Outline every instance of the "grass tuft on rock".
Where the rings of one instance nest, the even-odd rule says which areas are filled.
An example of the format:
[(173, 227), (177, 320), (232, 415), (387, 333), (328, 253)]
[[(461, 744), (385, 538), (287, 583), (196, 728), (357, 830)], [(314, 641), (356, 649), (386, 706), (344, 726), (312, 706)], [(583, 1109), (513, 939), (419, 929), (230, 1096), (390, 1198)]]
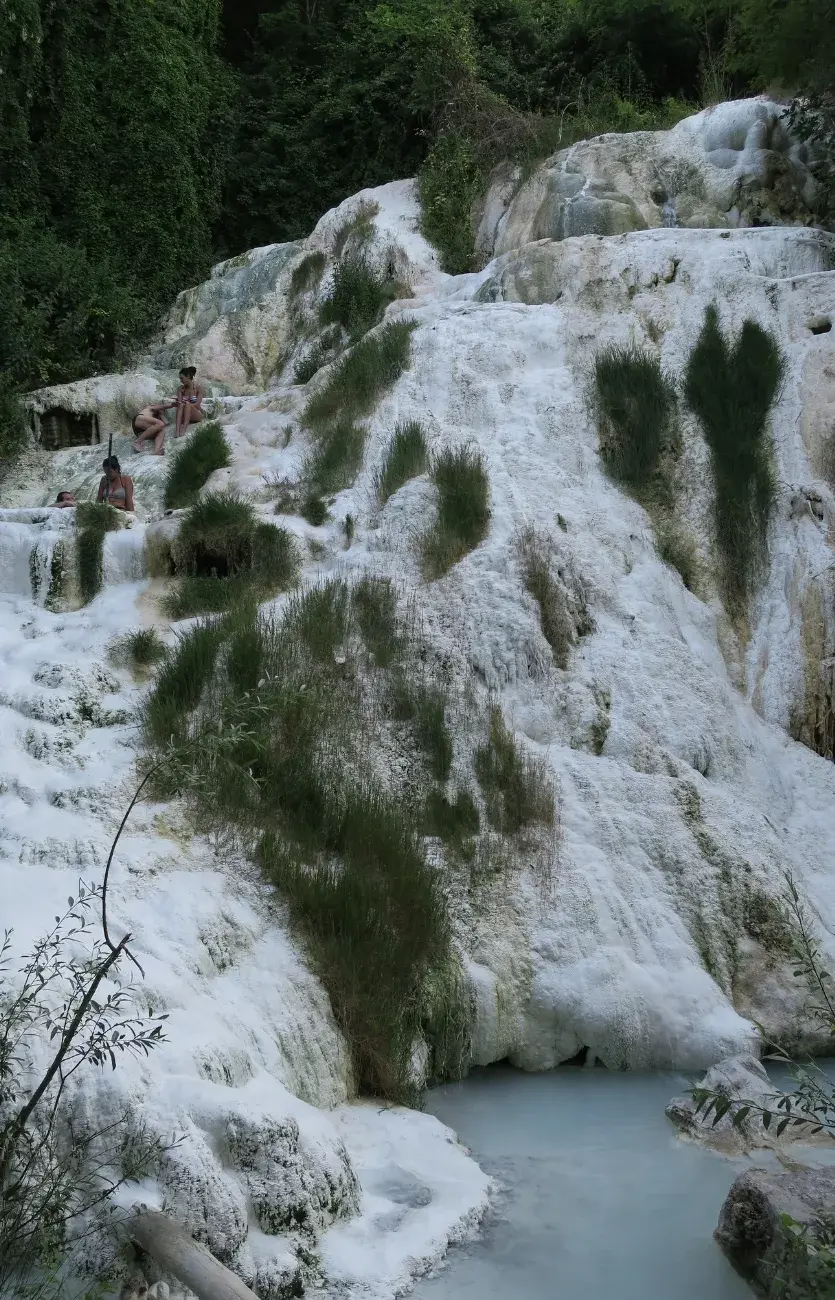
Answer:
[(771, 448), (767, 435), (768, 416), (784, 375), (784, 361), (776, 340), (752, 320), (746, 320), (735, 343), (721, 332), (715, 305), (707, 308), (701, 334), (688, 362), (685, 378), (685, 394), (688, 404), (700, 420), (710, 452), (715, 485), (714, 507), (715, 531), (721, 566), (721, 586), (728, 611), (733, 616), (744, 614), (766, 556), (767, 532), (776, 493)]
[(670, 504), (671, 486), (665, 471), (664, 456), (676, 443), (676, 395), (674, 385), (663, 373), (658, 359), (636, 347), (611, 345), (600, 351), (595, 360), (594, 395), (602, 459), (610, 476), (642, 501), (648, 495), (665, 505)]
[(662, 561), (678, 571), (686, 588), (690, 591), (694, 591), (698, 580), (699, 564), (697, 548), (693, 538), (674, 526), (661, 526), (657, 536), (657, 550)]
[(293, 373), (294, 384), (306, 385), (323, 367), (334, 359), (338, 345), (338, 332), (330, 330), (322, 334), (302, 357), (295, 363)]
[(335, 267), (332, 284), (319, 309), (319, 318), (322, 325), (338, 325), (345, 329), (350, 343), (355, 343), (381, 320), (386, 307), (398, 296), (398, 286), (373, 267), (364, 253), (356, 253), (342, 259)]
[(426, 834), (441, 839), (445, 844), (459, 847), (466, 841), (477, 835), (480, 829), (480, 818), (478, 809), (471, 793), (467, 790), (459, 790), (451, 800), (441, 789), (435, 788), (429, 793), (424, 807), (423, 826)]
[(441, 452), (432, 466), (432, 477), (438, 491), (438, 508), (436, 521), (422, 539), (422, 565), (424, 576), (431, 579), (440, 577), (462, 558), (480, 544), (488, 534), (491, 518), (489, 481), (483, 457), (477, 449), (467, 447)]
[(398, 619), (396, 590), (389, 580), (381, 577), (365, 576), (356, 583), (353, 589), (353, 605), (359, 631), (366, 648), (376, 666), (386, 668), (399, 661), (404, 651), (404, 635)]
[(139, 629), (116, 638), (110, 649), (110, 656), (114, 663), (130, 668), (135, 673), (144, 673), (166, 658), (168, 650), (155, 627)]
[(228, 609), (244, 598), (265, 599), (294, 585), (298, 577), (301, 561), (297, 545), (288, 530), (259, 520), (251, 503), (230, 492), (208, 494), (187, 511), (172, 549), (177, 584), (166, 602), (171, 617), (180, 618)]
[(410, 681), (398, 674), (392, 684), (392, 698), (394, 715), (400, 720), (411, 722), (415, 742), (425, 759), (430, 774), (437, 781), (444, 783), (450, 775), (453, 757), (453, 742), (446, 722), (447, 700), (445, 693), (437, 687), (427, 683)]
[(346, 417), (328, 426), (320, 433), (310, 454), (304, 463), (303, 478), (313, 495), (319, 496), (337, 493), (351, 485), (362, 467), (363, 458), (367, 434), (366, 428)]
[(425, 434), (420, 421), (414, 420), (397, 424), (393, 435), (385, 451), (382, 466), (376, 477), (376, 492), (379, 503), (383, 504), (409, 480), (426, 472), (428, 465), (428, 454)]
[(371, 415), (383, 393), (394, 384), (410, 363), (411, 335), (416, 326), (415, 322), (400, 320), (385, 325), (372, 334), (365, 337), (331, 370), (323, 387), (309, 399), (303, 415), (303, 424), (315, 434), (334, 422), (344, 419), (353, 421)]
[(202, 694), (212, 674), (222, 637), (222, 630), (216, 622), (202, 622), (179, 637), (177, 647), (164, 664), (145, 705), (142, 719), (144, 736), (147, 744), (156, 751), (164, 751), (171, 741), (182, 741), (188, 724), (190, 714), (197, 708)]
[(490, 714), (489, 736), (485, 744), (478, 749), (475, 758), (475, 770), (484, 798), (489, 825), (495, 830), (511, 835), (533, 825), (553, 827), (555, 823), (555, 792), (546, 764), (520, 752), (513, 735), (506, 726), (499, 708), (493, 707)]
[(314, 527), (322, 527), (328, 519), (328, 509), (326, 504), (319, 495), (314, 493), (306, 497), (300, 506), (300, 513), (303, 518)]
[(579, 638), (593, 630), (593, 624), (588, 611), (584, 589), (576, 580), (570, 584), (564, 580), (555, 578), (552, 570), (556, 561), (549, 538), (536, 530), (529, 527), (519, 535), (517, 547), (524, 586), (538, 603), (542, 632), (552, 651), (555, 664), (564, 671), (568, 666), (571, 651)]
[(305, 255), (299, 263), (295, 266), (291, 275), (290, 288), (290, 293), (292, 297), (311, 291), (318, 287), (325, 269), (327, 260), (325, 255), (322, 251), (316, 250)]
[(106, 503), (82, 503), (76, 507), (76, 548), (79, 590), (83, 604), (87, 604), (100, 592), (103, 579), (103, 547), (105, 533), (122, 529), (125, 521), (122, 513)]
[(197, 499), (198, 494), (212, 473), (231, 464), (231, 452), (220, 425), (214, 420), (199, 425), (184, 446), (175, 452), (168, 468), (164, 491), (164, 505), (166, 509), (180, 509), (193, 504)]

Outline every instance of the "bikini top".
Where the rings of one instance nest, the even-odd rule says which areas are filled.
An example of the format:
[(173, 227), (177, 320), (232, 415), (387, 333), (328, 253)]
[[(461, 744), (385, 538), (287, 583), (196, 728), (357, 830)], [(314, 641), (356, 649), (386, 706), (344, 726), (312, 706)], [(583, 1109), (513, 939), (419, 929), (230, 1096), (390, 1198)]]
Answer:
[(104, 499), (109, 501), (118, 500), (126, 500), (126, 490), (123, 484), (121, 475), (119, 481), (119, 486), (116, 488), (110, 488), (109, 493), (105, 487), (105, 495)]

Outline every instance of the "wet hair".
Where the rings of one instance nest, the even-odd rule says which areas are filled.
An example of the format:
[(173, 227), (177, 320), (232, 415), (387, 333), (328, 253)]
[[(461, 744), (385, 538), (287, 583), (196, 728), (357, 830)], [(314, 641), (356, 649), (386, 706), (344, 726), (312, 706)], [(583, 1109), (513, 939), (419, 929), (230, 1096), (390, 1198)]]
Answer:
[(186, 376), (189, 380), (193, 380), (196, 376), (197, 370), (195, 366), (182, 367), (178, 373), (182, 376)]
[(105, 458), (102, 464), (103, 469), (106, 471), (110, 469), (120, 472), (121, 467), (118, 458), (115, 456), (110, 456)]
[(72, 496), (71, 492), (67, 490), (63, 490), (58, 492), (56, 499), (56, 502), (60, 502), (65, 499)]

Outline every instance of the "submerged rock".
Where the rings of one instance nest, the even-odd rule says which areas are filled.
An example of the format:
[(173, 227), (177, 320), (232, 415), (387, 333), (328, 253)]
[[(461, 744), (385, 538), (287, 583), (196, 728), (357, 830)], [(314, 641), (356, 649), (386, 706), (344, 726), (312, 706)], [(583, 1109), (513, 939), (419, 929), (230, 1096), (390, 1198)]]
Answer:
[[(725, 1150), (742, 1151), (752, 1147), (769, 1147), (774, 1145), (774, 1135), (764, 1128), (759, 1114), (752, 1111), (738, 1125), (734, 1125), (732, 1109), (714, 1124), (715, 1110), (696, 1112), (696, 1102), (689, 1095), (672, 1099), (665, 1109), (666, 1115), (682, 1133), (709, 1146)], [(757, 1107), (774, 1110), (780, 1094), (776, 1092), (761, 1062), (752, 1054), (743, 1054), (722, 1061), (708, 1070), (698, 1087), (726, 1098), (733, 1102), (748, 1102)]]

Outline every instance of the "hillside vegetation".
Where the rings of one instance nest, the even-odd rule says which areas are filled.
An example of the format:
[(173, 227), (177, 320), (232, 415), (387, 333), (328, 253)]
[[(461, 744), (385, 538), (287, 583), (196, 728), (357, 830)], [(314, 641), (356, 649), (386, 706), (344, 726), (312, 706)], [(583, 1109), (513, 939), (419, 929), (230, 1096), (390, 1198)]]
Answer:
[(833, 29), (823, 6), (800, 0), (772, 6), (761, 0), (529, 0), (323, 0), (249, 0), (234, 5), (216, 0), (73, 0), (22, 0), (6, 14), (0, 39), (0, 284), (4, 308), (0, 329), (0, 458), (13, 456), (24, 435), (14, 392), (118, 367), (148, 334), (177, 292), (204, 279), (213, 260), (249, 247), (304, 235), (325, 210), (365, 186), (419, 173), (426, 235), (439, 247), (446, 270), (469, 270), (475, 256), (468, 215), (492, 164), (505, 156), (529, 160), (595, 131), (665, 126), (700, 104), (771, 88), (812, 94), (797, 111), (798, 128), (824, 145), (823, 179), (832, 135)]

